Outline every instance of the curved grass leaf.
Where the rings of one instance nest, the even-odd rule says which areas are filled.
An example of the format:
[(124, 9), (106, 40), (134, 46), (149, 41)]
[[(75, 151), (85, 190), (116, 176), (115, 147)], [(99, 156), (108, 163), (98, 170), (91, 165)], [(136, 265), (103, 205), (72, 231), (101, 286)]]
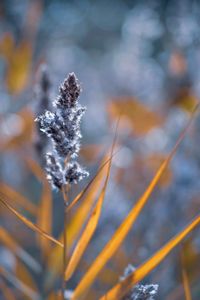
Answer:
[(6, 270), (2, 267), (0, 267), (0, 274), (9, 282), (17, 289), (23, 294), (29, 298), (31, 300), (38, 300), (39, 298), (39, 297), (38, 293), (31, 288), (25, 284), (20, 280), (17, 278), (11, 273)]
[[(118, 122), (117, 124), (115, 134), (111, 149), (111, 155), (107, 160), (108, 154), (103, 159), (102, 164), (97, 173), (82, 192), (77, 196), (73, 202), (72, 201), (73, 205), (70, 209), (79, 201), (86, 192), (88, 192), (76, 211), (73, 217), (67, 226), (67, 243), (68, 251), (69, 253), (75, 241), (79, 235), (84, 224), (87, 219), (93, 205), (97, 194), (98, 194), (104, 178), (106, 175), (110, 166), (112, 158), (116, 152), (113, 154), (114, 147), (116, 139), (116, 134), (118, 126)], [(63, 265), (63, 249), (59, 248), (56, 246), (51, 252), (48, 263), (48, 272), (46, 282), (46, 288), (50, 287), (57, 276), (57, 275), (61, 273)], [(63, 241), (63, 232), (58, 240)], [(79, 221), (82, 220), (82, 222)]]
[(29, 220), (18, 212), (11, 206), (7, 203), (1, 198), (0, 197), (0, 202), (6, 207), (7, 207), (9, 211), (10, 211), (16, 216), (28, 227), (37, 233), (38, 233), (49, 240), (53, 242), (61, 247), (63, 247), (63, 244), (51, 236), (41, 229), (36, 225)]
[(78, 299), (83, 299), (89, 288), (92, 284), (96, 278), (98, 274), (108, 261), (113, 255), (126, 237), (131, 228), (136, 220), (153, 191), (162, 175), (166, 169), (166, 168), (174, 155), (177, 149), (184, 137), (194, 117), (194, 115), (197, 110), (199, 106), (198, 104), (195, 108), (187, 125), (180, 135), (174, 147), (168, 156), (161, 165), (144, 193), (133, 208), (125, 219), (121, 224), (115, 233), (95, 260), (78, 285), (74, 291), (73, 300)]
[(149, 259), (140, 266), (131, 274), (122, 281), (112, 288), (105, 296), (101, 297), (101, 299), (99, 300), (112, 300), (121, 299), (134, 285), (140, 281), (154, 269), (180, 242), (196, 227), (200, 224), (200, 215), (198, 215), (189, 225), (173, 238), (167, 243), (159, 250)]
[[(101, 171), (95, 179), (91, 185), (85, 197), (81, 202), (75, 213), (69, 222), (67, 226), (67, 242), (68, 252), (69, 252), (80, 233), (87, 218), (90, 212), (95, 200), (103, 181), (107, 168)], [(63, 266), (63, 249), (56, 245), (51, 251), (48, 260), (48, 273), (46, 279), (46, 284), (47, 288), (52, 285), (52, 283), (57, 276), (61, 273)], [(58, 240), (61, 242), (63, 241), (63, 231)], [(79, 221), (82, 220), (82, 222)]]
[(97, 172), (95, 175), (86, 186), (74, 199), (69, 205), (67, 209), (67, 211), (70, 211), (81, 199), (89, 189), (90, 188), (92, 184), (94, 184), (96, 180), (105, 167), (109, 164), (110, 160), (112, 160), (113, 156), (117, 154), (118, 151), (114, 153), (113, 152), (112, 156), (107, 159), (106, 160), (107, 155), (105, 155), (105, 158), (104, 158), (102, 163)]
[(0, 279), (0, 290), (2, 294), (3, 295), (5, 300), (16, 300), (16, 298), (14, 292), (15, 291), (11, 291), (13, 290), (5, 284), (3, 280)]
[(113, 151), (114, 144), (113, 144), (111, 156), (108, 167), (107, 172), (106, 179), (103, 187), (96, 204), (92, 211), (89, 219), (82, 235), (79, 240), (71, 257), (68, 265), (65, 272), (65, 280), (69, 280), (69, 279), (73, 274), (80, 260), (90, 241), (93, 235), (98, 224), (99, 219), (101, 212), (103, 203), (105, 196), (107, 186), (110, 172), (112, 159)]
[(35, 204), (30, 201), (25, 197), (16, 191), (10, 186), (3, 182), (0, 182), (0, 194), (2, 194), (4, 198), (9, 199), (7, 200), (14, 202), (12, 203), (16, 203), (29, 212), (33, 215), (35, 216), (37, 213), (37, 207)]
[(182, 275), (183, 284), (185, 295), (185, 300), (192, 300), (191, 292), (190, 288), (189, 281), (186, 269), (184, 264), (184, 260), (183, 251), (181, 254), (181, 259)]
[[(46, 175), (44, 171), (37, 162), (27, 157), (25, 159), (26, 164), (29, 169), (35, 176), (38, 180), (42, 182), (43, 186), (43, 187), (38, 213), (38, 218), (37, 223), (40, 228), (46, 232), (51, 235), (52, 223), (52, 194), (50, 185), (48, 181), (47, 180)], [(41, 247), (44, 259), (45, 258), (49, 252), (50, 248), (49, 241), (43, 237), (39, 237), (39, 242), (41, 246)]]
[(18, 257), (28, 266), (34, 271), (37, 272), (41, 271), (41, 268), (38, 262), (28, 253), (22, 248), (21, 247), (18, 243), (4, 228), (0, 227), (0, 242), (4, 244), (7, 248), (9, 248), (11, 252), (12, 252)]

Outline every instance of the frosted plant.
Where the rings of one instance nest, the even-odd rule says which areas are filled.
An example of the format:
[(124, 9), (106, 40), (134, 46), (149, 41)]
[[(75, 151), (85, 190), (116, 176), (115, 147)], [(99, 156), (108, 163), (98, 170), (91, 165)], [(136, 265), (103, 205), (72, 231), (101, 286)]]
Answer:
[[(39, 79), (35, 89), (35, 95), (36, 101), (35, 112), (36, 116), (42, 114), (45, 110), (49, 110), (51, 107), (50, 95), (51, 89), (51, 82), (48, 70), (46, 65), (42, 65), (40, 68), (39, 73)], [(40, 127), (38, 123), (36, 127), (37, 131), (37, 134), (35, 143), (35, 147), (42, 164), (44, 164), (44, 157), (48, 143), (48, 138), (40, 129)]]
[[(139, 284), (137, 285), (131, 289), (129, 293), (123, 297), (123, 300), (154, 300), (158, 290), (158, 286), (157, 284), (153, 284), (141, 285)], [(124, 279), (135, 271), (135, 268), (131, 265), (129, 264), (126, 268), (122, 277), (120, 277), (120, 281), (123, 281)]]
[(74, 73), (70, 73), (61, 86), (59, 90), (59, 95), (56, 99), (53, 104), (55, 108), (54, 112), (47, 110), (36, 119), (40, 126), (40, 130), (48, 136), (52, 142), (53, 148), (53, 153), (49, 153), (46, 155), (47, 163), (47, 177), (53, 186), (60, 190), (64, 184), (72, 184), (78, 182), (89, 175), (78, 163), (75, 159), (78, 155), (80, 148), (80, 140), (81, 138), (80, 125), (82, 117), (85, 112), (86, 108), (81, 106), (78, 101), (81, 90), (80, 85)]

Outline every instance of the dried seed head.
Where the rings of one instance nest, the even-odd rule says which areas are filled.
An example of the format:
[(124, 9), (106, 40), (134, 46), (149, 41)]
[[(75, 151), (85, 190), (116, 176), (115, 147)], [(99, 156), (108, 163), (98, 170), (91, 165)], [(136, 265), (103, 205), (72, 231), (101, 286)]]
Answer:
[[(132, 288), (128, 294), (123, 297), (123, 300), (154, 300), (158, 290), (158, 285), (156, 284), (154, 284), (140, 285), (139, 284)], [(125, 269), (123, 276), (120, 277), (120, 281), (122, 281), (127, 277), (133, 273), (134, 273), (135, 269), (130, 263)]]
[[(42, 114), (45, 110), (47, 110), (51, 108), (50, 94), (51, 88), (51, 82), (48, 70), (45, 64), (40, 67), (39, 74), (39, 78), (38, 83), (35, 89), (35, 97), (36, 101), (35, 110), (35, 114), (38, 115)], [(48, 144), (48, 140), (46, 136), (43, 132), (40, 131), (40, 129), (39, 125), (36, 126), (37, 132), (37, 134), (35, 142), (35, 147), (39, 157), (42, 165), (44, 164), (44, 160), (43, 160), (46, 150), (46, 148)]]
[(35, 88), (35, 92), (37, 101), (37, 107), (36, 111), (38, 114), (42, 114), (45, 110), (51, 109), (51, 103), (50, 98), (51, 86), (52, 86), (50, 77), (47, 66), (42, 64), (39, 70), (38, 82)]
[(82, 180), (84, 178), (89, 176), (89, 173), (83, 169), (82, 168), (77, 162), (72, 162), (68, 164), (65, 170), (65, 174), (64, 175), (66, 183), (69, 184), (75, 183), (75, 184)]
[[(40, 86), (41, 92), (46, 93), (46, 94), (49, 93), (51, 86), (50, 74), (49, 74), (47, 66), (44, 64), (43, 64), (40, 69)], [(49, 104), (49, 101), (48, 102)]]
[[(78, 163), (70, 160), (78, 156), (80, 148), (80, 140), (81, 138), (80, 125), (82, 117), (86, 109), (78, 103), (78, 99), (81, 89), (77, 79), (74, 73), (70, 73), (67, 78), (61, 86), (59, 91), (60, 93), (54, 104), (55, 108), (55, 113), (47, 110), (35, 120), (39, 123), (40, 130), (46, 134), (51, 139), (53, 147), (53, 153), (57, 156), (52, 160), (48, 160), (49, 164), (48, 171), (49, 172), (48, 176), (53, 185), (56, 186), (54, 181), (59, 182), (56, 187), (60, 188), (61, 179), (62, 177), (62, 184), (69, 184), (76, 183), (88, 176), (88, 172), (82, 169)], [(62, 161), (62, 168), (57, 168), (55, 174), (51, 171), (55, 169), (56, 161)], [(67, 157), (69, 163), (64, 167), (64, 161)], [(58, 171), (59, 171), (63, 174), (58, 177)], [(52, 161), (53, 166), (49, 167)]]
[(62, 188), (63, 182), (63, 175), (62, 168), (59, 162), (57, 161), (55, 156), (51, 153), (47, 153), (46, 156), (46, 166), (47, 178), (53, 187), (60, 190)]
[(128, 298), (124, 298), (127, 300), (154, 300), (158, 290), (158, 285), (156, 284), (151, 284), (147, 285), (139, 285), (135, 286), (132, 292), (130, 297)]
[(80, 96), (81, 88), (79, 83), (74, 73), (70, 73), (61, 86), (59, 90), (60, 94), (56, 100), (56, 105), (57, 107), (62, 109), (71, 108), (75, 107), (77, 105), (79, 94)]
[(65, 158), (69, 156), (73, 158), (77, 156), (80, 149), (80, 140), (81, 136), (80, 129), (80, 123), (83, 115), (86, 109), (79, 104), (77, 100), (80, 92), (80, 87), (74, 74), (72, 72), (64, 82), (60, 89), (60, 94), (57, 100), (55, 101), (56, 109), (55, 113), (47, 111), (35, 120), (39, 122), (41, 131), (45, 132), (47, 136), (51, 138), (53, 143), (54, 149), (57, 153), (59, 157)]

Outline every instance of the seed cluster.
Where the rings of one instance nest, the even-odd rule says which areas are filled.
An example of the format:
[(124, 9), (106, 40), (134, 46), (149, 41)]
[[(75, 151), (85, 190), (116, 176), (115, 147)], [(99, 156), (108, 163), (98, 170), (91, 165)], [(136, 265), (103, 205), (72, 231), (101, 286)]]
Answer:
[[(154, 300), (158, 290), (158, 285), (156, 284), (151, 284), (141, 285), (139, 284), (132, 288), (128, 294), (123, 297), (123, 300)], [(125, 278), (133, 273), (134, 273), (135, 269), (132, 265), (129, 264), (126, 268), (122, 277), (120, 277), (120, 281), (123, 281)]]
[[(35, 100), (36, 105), (34, 109), (36, 116), (41, 114), (46, 110), (52, 109), (51, 108), (51, 103), (50, 99), (51, 89), (51, 81), (49, 73), (46, 65), (42, 65), (40, 68), (39, 72), (39, 76), (38, 83), (35, 88), (35, 94), (36, 102)], [(45, 164), (44, 158), (48, 144), (48, 138), (40, 129), (40, 127), (38, 123), (36, 127), (37, 131), (37, 134), (35, 140), (35, 148), (40, 161), (42, 166)]]
[(80, 85), (74, 73), (70, 73), (63, 83), (60, 87), (58, 96), (54, 102), (55, 111), (51, 111), (47, 110), (35, 120), (39, 123), (40, 130), (46, 134), (52, 142), (53, 149), (52, 153), (48, 153), (46, 156), (47, 165), (46, 169), (47, 173), (47, 179), (51, 182), (52, 186), (60, 190), (64, 184), (72, 184), (78, 182), (89, 175), (88, 172), (83, 169), (75, 159), (77, 157), (80, 150), (80, 140), (81, 138), (80, 125), (82, 117), (85, 112), (86, 108), (81, 106), (78, 101), (81, 90)]

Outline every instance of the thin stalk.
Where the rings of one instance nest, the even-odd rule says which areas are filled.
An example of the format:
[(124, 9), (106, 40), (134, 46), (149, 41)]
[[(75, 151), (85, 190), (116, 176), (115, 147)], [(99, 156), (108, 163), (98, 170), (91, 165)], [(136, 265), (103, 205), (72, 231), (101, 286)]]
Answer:
[(67, 234), (68, 212), (69, 196), (69, 192), (70, 186), (68, 185), (64, 185), (62, 191), (64, 203), (64, 229), (63, 236), (64, 234), (63, 241), (63, 246), (64, 244), (63, 253), (63, 277), (62, 288), (62, 292), (63, 300), (65, 300), (64, 294), (65, 294), (66, 285), (65, 278), (65, 272), (67, 265)]

